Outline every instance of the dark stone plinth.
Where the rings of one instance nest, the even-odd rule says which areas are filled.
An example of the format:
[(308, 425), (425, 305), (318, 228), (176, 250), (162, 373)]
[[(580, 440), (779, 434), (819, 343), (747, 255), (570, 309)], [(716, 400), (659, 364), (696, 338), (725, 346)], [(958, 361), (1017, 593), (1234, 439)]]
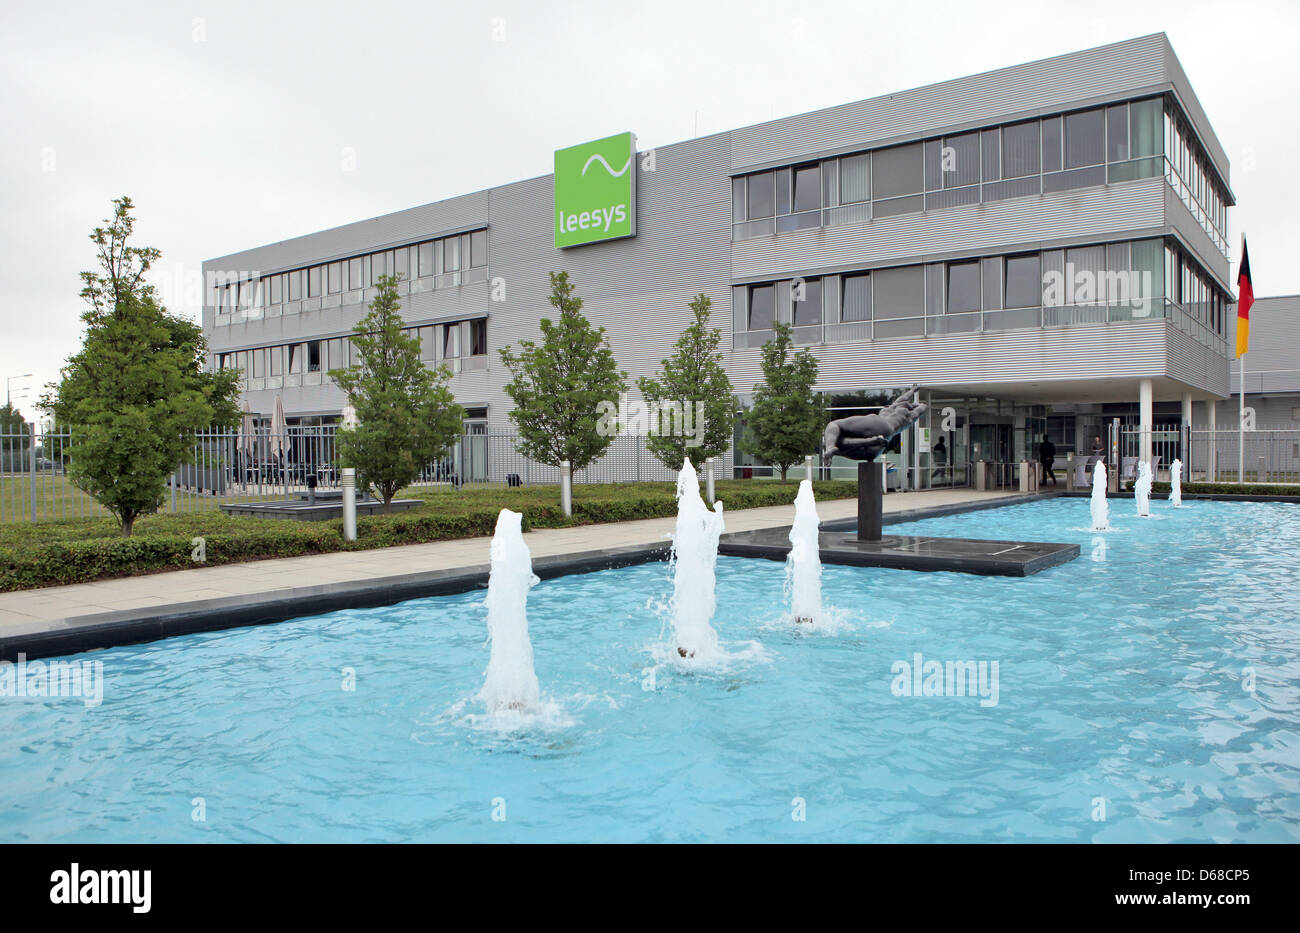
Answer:
[[(341, 518), (343, 513), (343, 504), (341, 500), (323, 501), (319, 499), (314, 503), (303, 499), (282, 500), (266, 502), (232, 503), (221, 504), (220, 509), (227, 514), (236, 516), (305, 521), (322, 521)], [(382, 500), (357, 498), (356, 509), (358, 515), (368, 515), (383, 514), (384, 510)], [(394, 499), (391, 504), (393, 513), (402, 512), (423, 505), (424, 500)]]
[(879, 461), (859, 461), (858, 468), (858, 539), (867, 542), (879, 541), (882, 535), (883, 495), (883, 472), (884, 464)]
[[(886, 535), (875, 541), (862, 541), (855, 532), (823, 532), (819, 538), (820, 559), (823, 563), (927, 571), (945, 571), (989, 575), (1026, 576), (1074, 559), (1081, 551), (1077, 544), (1001, 541), (907, 535)], [(788, 527), (724, 535), (719, 544), (719, 554), (785, 561), (791, 547)]]

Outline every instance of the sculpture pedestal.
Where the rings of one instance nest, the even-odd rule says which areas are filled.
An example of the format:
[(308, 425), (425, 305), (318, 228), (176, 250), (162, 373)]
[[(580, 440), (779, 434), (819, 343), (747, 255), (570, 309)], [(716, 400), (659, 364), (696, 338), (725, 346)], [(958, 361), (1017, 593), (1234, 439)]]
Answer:
[(880, 461), (860, 461), (858, 465), (858, 540), (875, 542), (881, 540), (882, 515), (883, 509), (882, 500), (883, 470), (884, 464)]

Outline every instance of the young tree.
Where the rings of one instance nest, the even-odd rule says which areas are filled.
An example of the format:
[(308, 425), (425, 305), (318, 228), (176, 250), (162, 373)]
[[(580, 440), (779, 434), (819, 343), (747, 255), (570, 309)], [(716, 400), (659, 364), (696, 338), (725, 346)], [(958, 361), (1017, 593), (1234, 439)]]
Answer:
[(28, 467), (28, 452), (31, 442), (28, 424), (17, 407), (7, 403), (0, 406), (0, 471), (21, 471)]
[(195, 432), (213, 425), (233, 425), (237, 420), (238, 373), (234, 371), (205, 372), (206, 344), (199, 324), (168, 313), (143, 277), (161, 254), (155, 249), (129, 245), (134, 223), (130, 198), (114, 200), (114, 215), (89, 236), (96, 246), (100, 270), (80, 274), (84, 284), (81, 294), (89, 306), (82, 317), (87, 329), (81, 350), (65, 363), (59, 383), (49, 386), (41, 405), (73, 433), (64, 452), (69, 458), (68, 475), (73, 484), (89, 494), (119, 520), (123, 535), (130, 535), (136, 517), (156, 511), (162, 503), (167, 478), (193, 449)]
[(541, 344), (522, 339), (518, 355), (508, 346), (499, 351), (512, 379), (504, 388), (515, 404), (510, 416), (519, 431), (521, 452), (536, 461), (555, 466), (568, 459), (574, 471), (583, 468), (602, 455), (612, 441), (613, 433), (598, 431), (600, 402), (615, 402), (626, 387), (626, 373), (618, 369), (603, 327), (593, 327), (581, 311), (583, 301), (574, 294), (566, 272), (550, 273), (550, 302), (559, 312), (559, 320), (541, 319)]
[(775, 338), (763, 346), (761, 365), (764, 381), (755, 387), (753, 406), (745, 418), (746, 432), (741, 444), (743, 450), (777, 468), (782, 482), (786, 482), (788, 469), (807, 455), (816, 451), (825, 422), (821, 407), (813, 389), (818, 373), (818, 365), (814, 356), (805, 349), (792, 354), (792, 329), (788, 324), (775, 323)]
[(378, 291), (367, 314), (355, 327), (352, 342), (360, 360), (357, 365), (330, 373), (354, 407), (360, 424), (337, 432), (339, 462), (356, 469), (362, 488), (373, 488), (382, 499), (386, 515), (396, 492), (418, 478), (424, 465), (444, 457), (463, 430), (464, 411), (447, 385), (452, 373), (443, 365), (431, 371), (421, 360), (419, 339), (405, 335), (397, 292), (398, 276), (382, 276), (377, 283)]
[(711, 299), (700, 293), (689, 304), (694, 318), (677, 340), (674, 354), (663, 361), (659, 379), (639, 378), (638, 387), (652, 410), (664, 411), (664, 405), (682, 406), (684, 416), (675, 427), (684, 429), (689, 418), (691, 431), (677, 430), (670, 433), (652, 433), (647, 439), (647, 447), (654, 456), (671, 469), (680, 469), (687, 456), (697, 469), (707, 458), (724, 453), (731, 444), (735, 414), (731, 383), (725, 371), (720, 350), (721, 330), (708, 328), (711, 312)]

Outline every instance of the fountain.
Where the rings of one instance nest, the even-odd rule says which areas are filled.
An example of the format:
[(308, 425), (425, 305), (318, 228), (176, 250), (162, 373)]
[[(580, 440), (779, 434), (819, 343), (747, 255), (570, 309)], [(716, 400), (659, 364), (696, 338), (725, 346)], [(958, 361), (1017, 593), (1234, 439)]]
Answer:
[(1135, 498), (1137, 509), (1138, 517), (1150, 517), (1150, 497), (1152, 482), (1152, 476), (1149, 464), (1145, 461), (1139, 459), (1138, 466), (1138, 474), (1134, 486)]
[(795, 501), (795, 519), (789, 535), (791, 546), (786, 565), (786, 590), (790, 597), (791, 613), (796, 623), (813, 623), (819, 621), (822, 614), (821, 591), (821, 565), (819, 553), (819, 521), (811, 481), (802, 480)]
[(684, 659), (712, 654), (717, 649), (718, 637), (710, 622), (716, 606), (715, 575), (718, 542), (724, 526), (722, 502), (715, 503), (713, 512), (709, 510), (700, 495), (697, 472), (687, 458), (677, 480), (678, 513), (673, 541), (674, 592), (671, 601), (671, 616), (677, 654)]
[(1171, 468), (1170, 474), (1171, 484), (1170, 501), (1173, 507), (1182, 507), (1181, 482), (1183, 465), (1181, 459), (1174, 459)]
[(539, 683), (534, 669), (532, 648), (529, 636), (526, 609), (528, 591), (539, 579), (532, 573), (530, 552), (523, 538), (521, 514), (503, 508), (499, 514), (491, 547), (490, 577), (485, 602), (491, 650), (483, 687), (479, 695), (490, 712), (536, 708), (539, 700)]
[(1107, 485), (1107, 471), (1103, 462), (1098, 459), (1093, 470), (1093, 480), (1090, 506), (1092, 521), (1092, 531), (1104, 531), (1109, 530), (1109, 509), (1106, 495)]

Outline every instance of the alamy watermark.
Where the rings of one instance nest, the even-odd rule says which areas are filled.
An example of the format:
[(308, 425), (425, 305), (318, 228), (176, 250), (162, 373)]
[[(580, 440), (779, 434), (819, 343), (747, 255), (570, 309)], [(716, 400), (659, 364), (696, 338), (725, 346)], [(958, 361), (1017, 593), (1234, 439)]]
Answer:
[(600, 436), (630, 435), (639, 436), (651, 435), (686, 438), (685, 447), (698, 447), (704, 443), (705, 429), (705, 407), (702, 401), (663, 400), (648, 403), (640, 399), (629, 401), (627, 393), (621, 393), (617, 404), (608, 400), (600, 402), (597, 406), (598, 419), (596, 429)]
[(891, 673), (895, 675), (891, 683), (891, 691), (894, 696), (939, 697), (978, 697), (981, 708), (999, 705), (999, 662), (995, 660), (925, 660), (921, 652), (915, 652), (911, 661), (897, 660), (891, 666)]
[(1152, 276), (1150, 271), (1125, 270), (1100, 271), (1076, 268), (1075, 264), (1066, 262), (1064, 270), (1050, 270), (1043, 275), (1043, 304), (1047, 307), (1096, 304), (1131, 307), (1134, 319), (1150, 316), (1152, 308)]
[(81, 698), (87, 708), (99, 707), (103, 700), (103, 662), (99, 660), (55, 660), (48, 662), (38, 660), (28, 661), (25, 653), (19, 653), (16, 662), (0, 661), (0, 698), (27, 698), (72, 697)]

